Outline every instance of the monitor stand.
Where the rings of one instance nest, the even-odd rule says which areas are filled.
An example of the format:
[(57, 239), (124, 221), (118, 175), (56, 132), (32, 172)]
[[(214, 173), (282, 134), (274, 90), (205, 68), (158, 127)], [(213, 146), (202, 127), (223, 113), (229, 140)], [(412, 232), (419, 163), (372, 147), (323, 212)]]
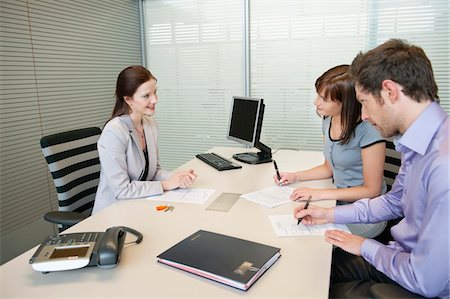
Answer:
[(258, 164), (272, 162), (272, 158), (271, 149), (267, 146), (260, 142), (259, 142), (254, 146), (259, 149), (260, 149), (260, 151), (256, 153), (253, 152), (239, 153), (233, 155), (233, 158), (241, 162), (247, 163), (250, 164)]
[(261, 152), (256, 153), (252, 152), (247, 152), (245, 153), (238, 153), (233, 155), (233, 158), (237, 160), (238, 161), (250, 164), (258, 164), (272, 162), (271, 156), (261, 155), (260, 154)]

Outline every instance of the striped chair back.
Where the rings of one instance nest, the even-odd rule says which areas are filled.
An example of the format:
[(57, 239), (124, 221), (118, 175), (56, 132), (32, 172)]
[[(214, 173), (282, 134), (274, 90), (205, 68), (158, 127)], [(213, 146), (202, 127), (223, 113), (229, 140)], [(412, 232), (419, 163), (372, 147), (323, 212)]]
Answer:
[[(391, 138), (386, 141), (386, 152), (385, 161), (384, 174), (387, 186), (387, 191), (390, 191), (397, 175), (401, 164), (401, 154), (395, 150), (395, 146)], [(389, 220), (386, 227), (382, 233), (376, 237), (374, 239), (384, 244), (388, 244), (393, 238), (390, 232), (391, 228), (397, 224), (402, 218), (397, 219)]]
[(386, 141), (386, 152), (384, 170), (384, 176), (386, 181), (387, 187), (387, 191), (391, 190), (393, 184), (395, 180), (395, 178), (398, 173), (401, 163), (401, 155), (399, 152), (395, 151), (395, 146), (391, 138)]
[(86, 216), (90, 216), (93, 206), (100, 175), (100, 163), (97, 148), (97, 142), (101, 133), (101, 129), (97, 127), (89, 127), (55, 134), (43, 137), (40, 142), (42, 151), (45, 157), (57, 191), (59, 211), (79, 212)]

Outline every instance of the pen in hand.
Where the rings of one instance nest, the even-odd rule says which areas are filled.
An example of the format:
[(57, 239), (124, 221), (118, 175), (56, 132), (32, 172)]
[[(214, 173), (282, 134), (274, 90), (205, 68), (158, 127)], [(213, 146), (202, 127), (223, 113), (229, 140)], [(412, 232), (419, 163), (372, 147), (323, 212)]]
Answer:
[(281, 180), (281, 177), (278, 169), (277, 164), (275, 160), (273, 160), (274, 168), (275, 168), (277, 177), (279, 181), (279, 186), (282, 186), (282, 184), (280, 180)]
[[(304, 209), (307, 209), (311, 200), (311, 195), (306, 202)], [(298, 218), (298, 220), (297, 224), (298, 226), (301, 222), (303, 218), (299, 217), (301, 218)]]

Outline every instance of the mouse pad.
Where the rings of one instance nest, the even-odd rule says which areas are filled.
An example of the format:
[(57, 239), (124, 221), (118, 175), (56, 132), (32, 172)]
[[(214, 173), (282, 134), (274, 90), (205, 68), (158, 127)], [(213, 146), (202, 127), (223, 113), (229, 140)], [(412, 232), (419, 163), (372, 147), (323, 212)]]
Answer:
[(222, 193), (205, 209), (207, 210), (227, 212), (228, 212), (235, 203), (239, 198), (241, 194), (231, 193)]

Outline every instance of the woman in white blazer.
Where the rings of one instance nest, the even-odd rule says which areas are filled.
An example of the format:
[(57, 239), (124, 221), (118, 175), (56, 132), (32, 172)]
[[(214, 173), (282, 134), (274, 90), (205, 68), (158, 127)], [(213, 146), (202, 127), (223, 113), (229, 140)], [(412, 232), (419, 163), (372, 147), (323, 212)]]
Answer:
[(126, 68), (119, 74), (116, 86), (116, 101), (112, 116), (105, 126), (97, 144), (101, 166), (100, 179), (93, 210), (93, 214), (119, 200), (125, 199), (142, 198), (162, 194), (164, 190), (171, 190), (177, 188), (187, 188), (195, 181), (196, 175), (192, 169), (172, 175), (168, 172), (160, 169), (157, 144), (157, 125), (152, 116), (155, 112), (155, 107), (158, 101), (156, 83), (156, 79), (148, 70), (141, 66), (131, 66)]

